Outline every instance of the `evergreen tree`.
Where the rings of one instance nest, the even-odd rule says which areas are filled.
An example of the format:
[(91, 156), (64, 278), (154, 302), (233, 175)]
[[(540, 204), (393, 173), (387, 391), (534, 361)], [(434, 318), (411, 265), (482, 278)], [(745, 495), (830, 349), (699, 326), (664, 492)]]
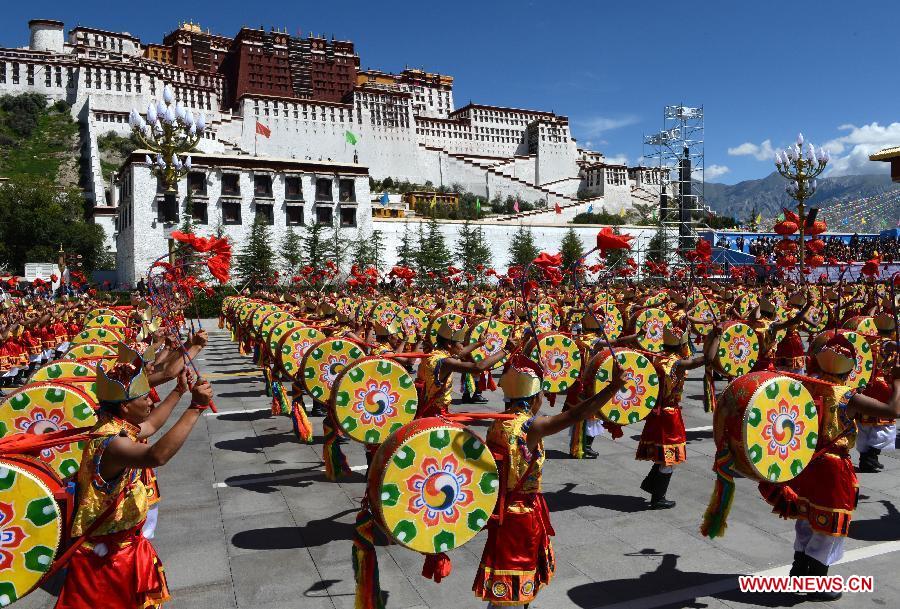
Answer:
[(651, 261), (658, 262), (665, 260), (666, 253), (665, 248), (665, 237), (663, 229), (659, 229), (650, 240), (647, 247), (646, 258)]
[(560, 252), (562, 256), (562, 267), (567, 270), (571, 269), (575, 263), (584, 255), (584, 246), (581, 239), (573, 228), (569, 228), (561, 242), (560, 248)]
[(247, 283), (252, 291), (265, 284), (275, 275), (275, 255), (270, 245), (271, 237), (268, 226), (262, 218), (256, 220), (252, 226), (247, 242), (236, 257), (236, 275), (242, 282)]
[(520, 224), (518, 230), (513, 235), (509, 250), (509, 265), (524, 266), (528, 264), (538, 256), (539, 252), (535, 244), (533, 235), (530, 228)]
[[(174, 263), (181, 268), (185, 275), (192, 276), (199, 276), (198, 267), (189, 262), (193, 256), (193, 249), (188, 245), (178, 241), (174, 241), (172, 250)], [(189, 192), (185, 201), (184, 210), (182, 214), (182, 220), (177, 230), (182, 233), (189, 234), (195, 234), (195, 230), (196, 224), (193, 218), (193, 201)]]
[(329, 254), (328, 242), (324, 233), (326, 226), (315, 222), (305, 226), (306, 234), (304, 240), (303, 247), (306, 263), (310, 266), (317, 270), (322, 269)]
[(366, 237), (361, 230), (358, 230), (355, 240), (351, 243), (349, 252), (351, 264), (357, 265), (360, 270), (372, 264), (373, 253), (370, 241)]
[[(627, 249), (613, 249), (607, 251), (607, 256), (605, 262), (606, 267), (609, 269), (615, 268), (616, 269), (623, 268), (624, 262), (627, 258), (632, 256), (631, 250)], [(613, 228), (614, 234), (620, 234), (618, 227)]]
[[(424, 235), (424, 243), (419, 252), (418, 261), (420, 280), (430, 286), (437, 285), (437, 277), (443, 275), (452, 262), (452, 254), (447, 246), (443, 235), (440, 231), (440, 227), (435, 218), (428, 221), (427, 231), (423, 231)], [(428, 278), (429, 271), (437, 276), (432, 279)]]
[(381, 231), (374, 230), (369, 240), (370, 246), (370, 264), (376, 268), (379, 272), (383, 270), (385, 264), (383, 256), (384, 252), (384, 240)]
[(340, 270), (346, 261), (349, 251), (350, 243), (343, 235), (341, 228), (338, 224), (334, 224), (331, 235), (328, 240), (328, 256), (337, 266)]
[(467, 220), (460, 229), (455, 255), (457, 263), (464, 272), (476, 275), (478, 264), (487, 267), (491, 265), (491, 250), (485, 239), (481, 225), (472, 226)]
[(293, 226), (288, 226), (284, 237), (281, 244), (280, 257), (284, 264), (284, 270), (290, 275), (294, 275), (303, 263), (303, 238), (294, 230)]
[(422, 265), (423, 259), (423, 253), (427, 248), (427, 242), (424, 223), (420, 222), (417, 228), (415, 256), (415, 269), (419, 277), (419, 281), (425, 281), (425, 272)]
[(404, 230), (400, 245), (397, 251), (398, 260), (396, 265), (412, 268), (416, 268), (418, 250), (413, 241), (413, 237), (409, 227), (409, 223), (404, 223)]

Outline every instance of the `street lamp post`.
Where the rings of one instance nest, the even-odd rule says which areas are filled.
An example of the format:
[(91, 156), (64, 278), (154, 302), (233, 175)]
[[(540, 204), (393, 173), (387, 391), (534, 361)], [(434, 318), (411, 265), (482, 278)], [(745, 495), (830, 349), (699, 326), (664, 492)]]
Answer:
[(155, 153), (155, 159), (147, 155), (146, 160), (153, 174), (163, 181), (165, 188), (164, 199), (167, 207), (177, 207), (177, 185), (179, 180), (187, 174), (191, 167), (191, 156), (186, 156), (180, 159), (179, 155), (192, 151), (199, 141), (206, 127), (205, 117), (199, 113), (193, 113), (178, 102), (174, 102), (174, 93), (169, 85), (164, 86), (161, 100), (151, 101), (147, 108), (145, 118), (132, 108), (129, 118), (129, 123), (136, 138), (144, 147)]
[(789, 181), (786, 187), (787, 194), (797, 201), (798, 229), (799, 263), (802, 275), (805, 262), (805, 245), (804, 238), (806, 226), (806, 211), (805, 202), (815, 194), (817, 186), (816, 178), (823, 172), (830, 159), (829, 153), (820, 147), (818, 151), (812, 143), (808, 143), (805, 149), (803, 135), (799, 134), (795, 145), (776, 152), (775, 163), (778, 172)]

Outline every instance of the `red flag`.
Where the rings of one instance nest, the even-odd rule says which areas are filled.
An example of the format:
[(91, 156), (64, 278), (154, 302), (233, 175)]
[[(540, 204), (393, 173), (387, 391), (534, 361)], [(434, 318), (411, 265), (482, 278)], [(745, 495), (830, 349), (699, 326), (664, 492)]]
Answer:
[(515, 213), (519, 213), (520, 209), (519, 208), (519, 204), (518, 199), (516, 199), (513, 207)]
[(562, 209), (558, 202), (556, 202), (555, 205), (555, 212), (556, 214), (560, 214), (562, 213)]
[(271, 130), (266, 126), (258, 121), (256, 123), (256, 133), (262, 135), (267, 138), (269, 138), (271, 134)]

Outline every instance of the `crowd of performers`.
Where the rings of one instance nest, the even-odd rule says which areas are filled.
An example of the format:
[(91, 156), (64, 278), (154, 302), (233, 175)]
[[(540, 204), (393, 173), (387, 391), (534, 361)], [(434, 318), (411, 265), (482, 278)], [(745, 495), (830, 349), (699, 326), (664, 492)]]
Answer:
[[(555, 569), (550, 513), (541, 493), (545, 437), (567, 431), (571, 458), (592, 460), (595, 436), (621, 437), (623, 426), (644, 422), (634, 458), (649, 462), (648, 474), (636, 485), (648, 495), (647, 509), (664, 510), (676, 506), (666, 495), (676, 468), (688, 458), (681, 398), (689, 371), (702, 368), (706, 409), (714, 423), (716, 483), (699, 528), (710, 539), (724, 534), (737, 476), (751, 478), (777, 516), (797, 521), (791, 575), (823, 576), (841, 556), (858, 498), (854, 446), (860, 472), (879, 473), (881, 451), (894, 449), (900, 404), (896, 302), (892, 287), (872, 280), (823, 286), (789, 281), (760, 285), (689, 281), (612, 282), (588, 287), (560, 282), (559, 257), (542, 254), (533, 264), (540, 283), (523, 271), (519, 281), (462, 289), (335, 292), (315, 289), (262, 291), (226, 297), (219, 322), (261, 369), (274, 414), (291, 417), (298, 442), (315, 441), (310, 416), (322, 416), (322, 450), (327, 479), (335, 480), (351, 472), (340, 445), (350, 440), (366, 444), (368, 486), (357, 518), (352, 548), (357, 608), (383, 608), (375, 550), (379, 541), (396, 543), (424, 555), (423, 576), (439, 581), (451, 573), (449, 552), (486, 529), (487, 539), (473, 585), (474, 594), (493, 606), (528, 605), (552, 579)], [(48, 554), (41, 560), (23, 546), (0, 571), (0, 591), (14, 601), (62, 570), (66, 576), (56, 607), (156, 607), (169, 598), (163, 566), (153, 547), (160, 495), (156, 472), (180, 450), (202, 413), (213, 406), (211, 388), (193, 364), (209, 338), (188, 312), (189, 299), (175, 295), (149, 303), (136, 294), (127, 306), (85, 297), (49, 303), (24, 300), (4, 304), (2, 359), (9, 393), (0, 404), (0, 462), (18, 477), (12, 490), (42, 502), (47, 528), (67, 533), (43, 540)], [(504, 407), (490, 405), (483, 393), (500, 389)], [(807, 593), (808, 600), (834, 600), (839, 592)], [(490, 424), (483, 437), (468, 424), (481, 420)], [(409, 269), (393, 269), (396, 276), (409, 280)], [(167, 382), (171, 388), (163, 397), (155, 390)], [(180, 402), (188, 404), (168, 426)], [(457, 382), (462, 401), (451, 400)]]
[[(716, 422), (716, 486), (700, 528), (709, 538), (723, 535), (736, 477), (752, 477), (777, 516), (796, 520), (795, 553), (790, 575), (824, 576), (840, 558), (859, 493), (851, 451), (856, 447), (860, 472), (879, 473), (881, 451), (894, 449), (900, 402), (895, 307), (889, 287), (873, 282), (823, 286), (789, 282), (757, 286), (659, 281), (578, 289), (559, 287), (539, 288), (523, 297), (517, 286), (424, 295), (416, 291), (356, 295), (262, 292), (234, 299), (223, 308), (222, 326), (229, 328), (243, 353), (254, 356), (264, 372), (275, 412), (291, 416), (300, 441), (313, 441), (308, 415), (323, 416), (323, 455), (329, 480), (350, 472), (340, 448), (344, 434), (365, 443), (369, 465), (380, 472), (374, 487), (371, 477), (353, 545), (358, 607), (380, 607), (372, 529), (381, 529), (395, 542), (417, 549), (387, 524), (387, 510), (377, 497), (386, 452), (402, 440), (367, 441), (342, 422), (341, 367), (354, 368), (353, 357), (387, 357), (415, 377), (418, 404), (412, 421), (470, 421), (474, 418), (494, 419), (484, 438), (497, 464), (502, 489), (493, 514), (484, 524), (489, 535), (472, 590), (491, 605), (527, 605), (553, 577), (552, 524), (541, 491), (544, 436), (568, 431), (571, 458), (597, 458), (591, 443), (606, 430), (612, 440), (622, 435), (622, 425), (644, 420), (635, 458), (652, 464), (638, 487), (648, 495), (648, 510), (675, 507), (666, 494), (675, 469), (688, 458), (681, 397), (688, 371), (704, 369), (705, 406)], [(753, 425), (756, 394), (789, 398), (763, 422), (761, 435), (769, 440), (762, 458), (740, 441), (741, 431), (726, 418), (738, 408), (738, 424)], [(356, 356), (316, 368), (308, 356), (335, 340), (359, 347)], [(450, 571), (449, 558), (437, 548), (427, 551), (423, 575), (439, 580)], [(309, 379), (326, 368), (331, 373), (332, 391), (310, 392)], [(482, 391), (497, 386), (504, 397), (504, 412), (483, 405)], [(630, 404), (646, 409), (640, 419), (621, 418)], [(808, 600), (833, 600), (839, 592), (807, 593)], [(462, 399), (453, 407), (450, 394), (458, 379)], [(559, 384), (560, 372), (576, 368), (579, 373)], [(777, 462), (761, 472), (756, 461)], [(569, 351), (548, 346), (567, 340)], [(299, 344), (297, 327), (310, 330)], [(813, 420), (797, 420), (798, 408)], [(643, 394), (655, 384), (652, 402)]]

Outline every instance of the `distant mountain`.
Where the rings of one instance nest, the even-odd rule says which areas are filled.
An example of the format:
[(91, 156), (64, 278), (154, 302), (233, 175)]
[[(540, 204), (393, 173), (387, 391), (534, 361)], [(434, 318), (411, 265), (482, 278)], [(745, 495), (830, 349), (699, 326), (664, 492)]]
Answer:
[[(735, 217), (739, 220), (748, 220), (754, 208), (765, 217), (770, 218), (780, 213), (782, 207), (794, 208), (795, 203), (785, 192), (786, 180), (774, 171), (767, 177), (760, 179), (743, 181), (733, 185), (706, 182), (704, 192), (706, 204), (719, 214)], [(819, 179), (817, 192), (810, 202), (814, 206), (827, 208), (829, 203), (858, 199), (900, 189), (900, 184), (893, 184), (889, 175), (852, 175)]]

